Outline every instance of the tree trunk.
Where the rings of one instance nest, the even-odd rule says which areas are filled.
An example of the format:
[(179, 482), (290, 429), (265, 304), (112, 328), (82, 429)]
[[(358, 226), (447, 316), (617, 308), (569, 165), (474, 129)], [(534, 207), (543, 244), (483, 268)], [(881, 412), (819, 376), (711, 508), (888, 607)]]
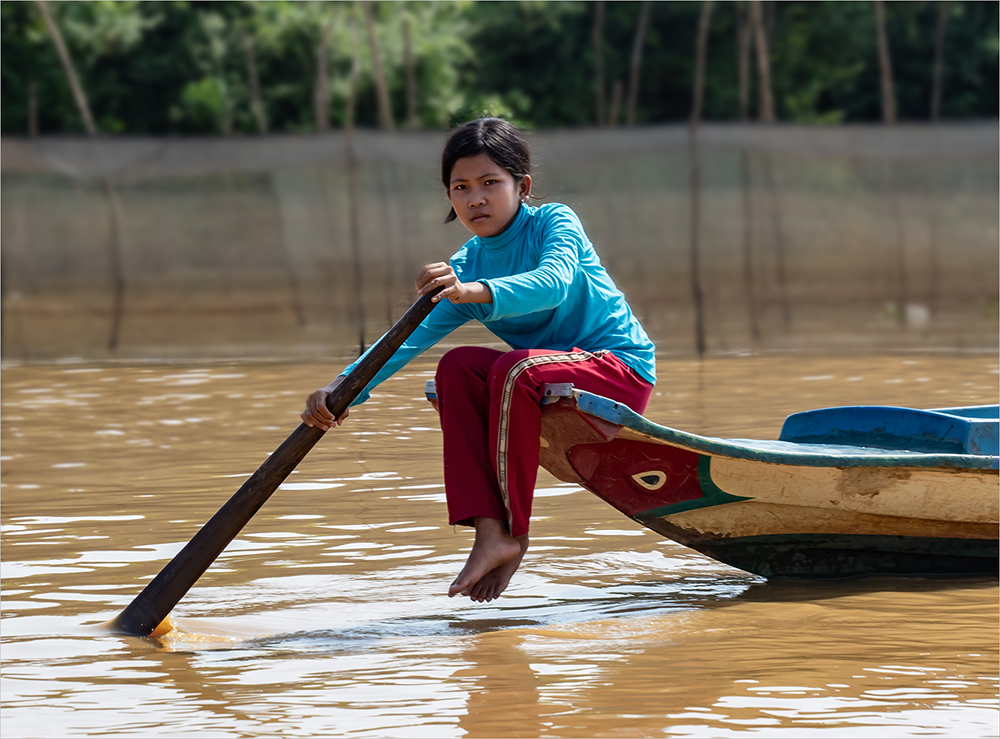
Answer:
[(376, 89), (379, 126), (384, 130), (392, 130), (394, 126), (388, 87), (382, 63), (376, 32), (372, 3), (368, 0), (363, 0), (362, 7), (372, 55), (374, 80)]
[(689, 126), (690, 192), (690, 276), (695, 318), (695, 339), (698, 356), (703, 357), (706, 350), (703, 290), (701, 285), (700, 264), (700, 161), (697, 136), (701, 117), (704, 81), (704, 72), (709, 26), (714, 3), (710, 0), (706, 0), (702, 5), (698, 29), (694, 78), (693, 83), (693, 100)]
[(417, 101), (417, 91), (415, 61), (412, 46), (412, 16), (408, 12), (403, 17), (404, 50), (404, 57), (406, 77), (407, 128), (412, 129), (418, 128)]
[(739, 117), (741, 121), (746, 121), (749, 117), (750, 80), (750, 59), (753, 43), (753, 27), (750, 17), (750, 11), (746, 2), (738, 2), (734, 4), (736, 10), (737, 20), (738, 72), (739, 96)]
[(897, 112), (894, 88), (893, 72), (890, 52), (886, 29), (884, 4), (882, 0), (874, 0), (875, 21), (880, 73), (883, 123), (894, 124), (897, 120)]
[[(124, 303), (125, 282), (121, 243), (122, 221), (121, 209), (114, 184), (108, 176), (102, 175), (99, 180), (109, 208), (109, 258), (113, 296), (112, 319), (108, 345), (109, 351), (116, 350), (119, 342)], [(96, 139), (98, 133), (92, 116), (87, 98), (78, 78), (70, 56), (59, 29), (45, 0), (36, 0), (36, 4), (56, 49), (88, 135), (92, 139)]]
[(769, 52), (769, 45), (763, 22), (761, 3), (756, 0), (749, 0), (750, 14), (757, 54), (759, 78), (759, 118), (762, 122), (769, 123), (775, 122), (775, 118)]
[(86, 96), (80, 83), (70, 56), (60, 31), (52, 16), (46, 0), (36, 0), (36, 6), (41, 15), (55, 47), (75, 101), (88, 135), (96, 136), (97, 132)]
[(773, 38), (776, 25), (777, 7), (777, 0), (761, 0), (763, 26), (770, 47)]
[(328, 66), (329, 68), (329, 40), (333, 27), (333, 18), (332, 13), (320, 31), (316, 53), (316, 72), (313, 95), (314, 107), (314, 122), (316, 131), (327, 131), (330, 127), (330, 95)]
[[(363, 299), (363, 266), (361, 261), (359, 200), (358, 187), (358, 164), (354, 136), (354, 131), (356, 104), (356, 91), (360, 68), (357, 34), (354, 15), (348, 16), (352, 47), (352, 63), (348, 86), (347, 114), (345, 118), (345, 138), (347, 161), (348, 199), (349, 213), (349, 238), (353, 270), (355, 307), (359, 344), (359, 356), (365, 352), (365, 311)], [(369, 7), (366, 17), (371, 18), (369, 3), (365, 2), (362, 7)], [(370, 24), (369, 31), (373, 39), (372, 27)]]
[(933, 72), (932, 73), (932, 89), (930, 105), (930, 120), (936, 122), (940, 120), (941, 104), (943, 93), (943, 69), (946, 29), (949, 17), (949, 5), (948, 0), (940, 0), (937, 5), (938, 13), (935, 35)]
[[(356, 115), (356, 94), (357, 82), (360, 75), (360, 60), (359, 56), (356, 23), (356, 13), (350, 12), (347, 18), (352, 47), (351, 67), (348, 78), (348, 86), (346, 100), (344, 125), (346, 136), (345, 140), (351, 139)], [(349, 146), (354, 147), (351, 141)]]
[(651, 4), (651, 0), (644, 0), (637, 25), (633, 43), (630, 74), (630, 83), (627, 116), (627, 123), (630, 127), (635, 125), (636, 112), (641, 69), (642, 55), (648, 23)]
[[(692, 108), (689, 123), (689, 142), (692, 146), (692, 152), (696, 151), (698, 127), (701, 121), (702, 111), (704, 80), (704, 71), (707, 52), (708, 31), (712, 12), (714, 4), (713, 0), (706, 0), (702, 5), (698, 28), (692, 103)], [(696, 158), (692, 158), (692, 162), (696, 162)], [(697, 172), (693, 167), (692, 172)]]
[(265, 134), (269, 131), (260, 89), (254, 50), (251, 38), (246, 32), (242, 25), (239, 30), (244, 50), (251, 93), (251, 105), (253, 114), (257, 123), (259, 134)]
[(596, 123), (598, 127), (606, 125), (607, 121), (605, 106), (604, 58), (603, 43), (603, 29), (605, 13), (605, 0), (597, 0), (595, 7), (595, 14), (592, 34), (595, 62), (595, 91), (596, 113)]

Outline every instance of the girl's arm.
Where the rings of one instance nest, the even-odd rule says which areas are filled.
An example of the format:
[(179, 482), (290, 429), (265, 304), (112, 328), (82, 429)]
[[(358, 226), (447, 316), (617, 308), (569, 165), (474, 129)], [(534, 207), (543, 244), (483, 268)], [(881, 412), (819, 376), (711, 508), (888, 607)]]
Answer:
[(483, 280), (492, 295), (492, 309), (484, 321), (504, 319), (556, 308), (566, 300), (571, 286), (584, 261), (597, 260), (590, 243), (576, 214), (567, 206), (556, 206), (546, 213), (541, 228), (541, 241), (537, 264), (528, 270), (508, 276)]
[[(370, 392), (378, 385), (400, 370), (410, 361), (431, 347), (454, 330), (468, 321), (471, 318), (455, 305), (446, 303), (435, 308), (410, 335), (376, 375), (351, 403), (351, 407), (361, 404), (370, 397)], [(334, 381), (310, 394), (306, 402), (306, 408), (301, 415), (302, 421), (308, 425), (328, 430), (341, 424), (348, 416), (349, 408), (336, 420), (325, 406), (326, 397), (361, 360), (363, 356), (346, 367)]]

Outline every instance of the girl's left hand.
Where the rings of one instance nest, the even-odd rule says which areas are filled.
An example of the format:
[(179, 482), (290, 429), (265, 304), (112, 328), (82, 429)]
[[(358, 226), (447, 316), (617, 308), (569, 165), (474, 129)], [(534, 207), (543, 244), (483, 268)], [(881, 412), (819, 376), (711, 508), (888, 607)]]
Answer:
[(444, 285), (444, 289), (432, 298), (433, 302), (438, 302), (444, 298), (454, 303), (485, 303), (492, 302), (492, 293), (484, 283), (477, 282), (469, 283), (461, 283), (450, 264), (440, 262), (426, 265), (419, 272), (415, 283), (418, 294), (422, 295)]

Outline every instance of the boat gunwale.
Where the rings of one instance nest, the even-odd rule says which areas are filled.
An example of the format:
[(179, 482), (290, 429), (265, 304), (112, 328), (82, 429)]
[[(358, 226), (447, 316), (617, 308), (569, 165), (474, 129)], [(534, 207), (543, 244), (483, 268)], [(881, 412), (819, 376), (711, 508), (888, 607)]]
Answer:
[[(574, 389), (571, 396), (580, 411), (648, 438), (650, 442), (674, 445), (702, 454), (735, 458), (773, 464), (824, 467), (908, 467), (989, 470), (1000, 470), (1000, 456), (992, 455), (918, 452), (884, 448), (771, 440), (739, 439), (726, 439), (704, 436), (657, 424), (634, 411), (625, 405), (596, 394)], [(938, 408), (933, 413), (943, 413)]]

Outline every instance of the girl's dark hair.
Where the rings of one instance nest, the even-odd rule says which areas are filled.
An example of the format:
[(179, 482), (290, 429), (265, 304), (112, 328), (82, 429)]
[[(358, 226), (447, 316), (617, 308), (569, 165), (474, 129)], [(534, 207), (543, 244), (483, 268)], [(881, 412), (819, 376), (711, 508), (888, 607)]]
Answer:
[[(451, 134), (444, 148), (442, 156), (442, 181), (446, 190), (450, 188), (450, 178), (453, 167), (458, 159), (486, 153), (496, 164), (502, 167), (519, 182), (523, 177), (531, 174), (531, 165), (529, 149), (527, 143), (517, 128), (505, 120), (493, 117), (476, 119), (463, 124)], [(445, 223), (455, 220), (457, 216), (453, 207), (446, 218)]]

